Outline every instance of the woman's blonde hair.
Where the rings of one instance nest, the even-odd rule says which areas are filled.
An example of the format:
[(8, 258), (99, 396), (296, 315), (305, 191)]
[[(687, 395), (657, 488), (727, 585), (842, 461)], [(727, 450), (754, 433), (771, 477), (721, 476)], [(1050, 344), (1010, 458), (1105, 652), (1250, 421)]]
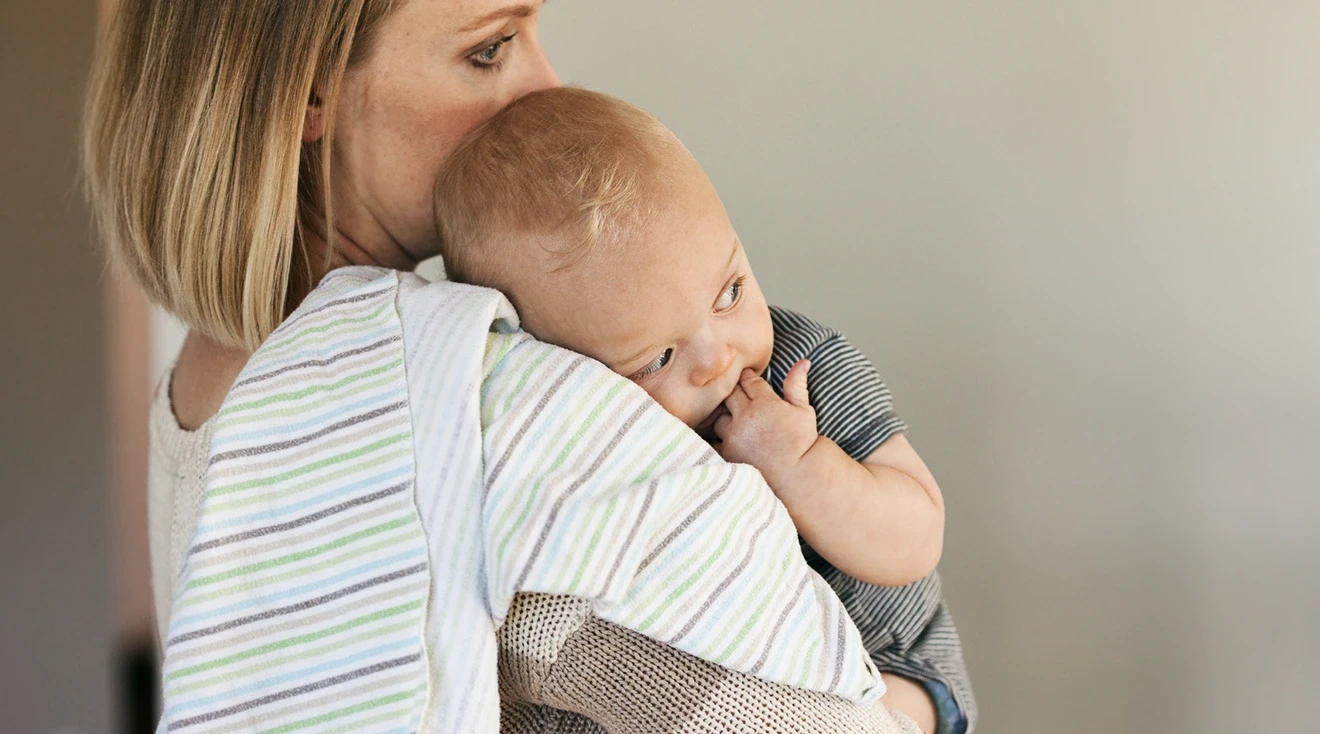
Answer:
[[(155, 301), (204, 334), (228, 346), (254, 349), (283, 321), (290, 288), (310, 288), (312, 275), (326, 266), (311, 262), (302, 234), (311, 225), (333, 237), (329, 192), (332, 125), (340, 82), (347, 67), (369, 53), (372, 33), (397, 0), (120, 0), (98, 43), (84, 110), (83, 167), (90, 203), (101, 235), (115, 259)], [(319, 144), (302, 144), (305, 114), (311, 101), (321, 103), (325, 129)]]

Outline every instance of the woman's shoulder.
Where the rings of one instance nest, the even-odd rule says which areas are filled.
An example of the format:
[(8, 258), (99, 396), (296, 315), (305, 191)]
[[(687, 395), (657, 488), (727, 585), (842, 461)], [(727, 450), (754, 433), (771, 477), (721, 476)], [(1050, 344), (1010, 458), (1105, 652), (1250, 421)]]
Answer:
[(247, 362), (249, 355), (243, 351), (224, 346), (196, 331), (190, 331), (186, 337), (171, 375), (165, 383), (161, 400), (179, 429), (186, 432), (197, 432), (215, 415), (233, 383)]
[[(159, 416), (161, 440), (172, 436), (176, 442), (185, 441), (187, 435), (198, 431), (211, 422), (251, 357), (246, 351), (226, 346), (193, 329), (186, 336), (172, 373), (168, 376), (156, 401), (164, 410), (153, 410), (153, 416)], [(378, 268), (345, 268), (331, 273), (276, 333), (295, 330), (287, 323), (308, 309), (308, 300), (315, 306), (320, 305), (347, 287), (389, 281), (388, 272)]]
[(158, 385), (150, 407), (150, 450), (147, 481), (148, 541), (156, 617), (162, 639), (170, 617), (174, 588), (188, 543), (196, 524), (196, 518), (204, 493), (204, 478), (214, 421), (212, 416), (191, 430), (185, 428), (176, 417), (170, 394), (173, 371), (165, 374)]
[[(283, 342), (309, 333), (326, 334), (380, 327), (386, 322), (402, 321), (408, 339), (433, 339), (445, 333), (464, 330), (474, 325), (485, 331), (492, 327), (507, 331), (517, 330), (518, 320), (516, 313), (505, 296), (496, 290), (379, 267), (352, 266), (337, 269), (326, 275), (300, 306), (272, 335), (268, 342)], [(394, 308), (382, 308), (387, 304)]]
[[(504, 294), (494, 289), (455, 282), (444, 279), (431, 279), (412, 273), (398, 273), (398, 310), (407, 331), (411, 322), (430, 322), (443, 321), (444, 331), (459, 331), (474, 327), (484, 332), (492, 329), (509, 332), (517, 330), (519, 322), (516, 312)], [(433, 329), (424, 333), (434, 333)]]
[(205, 416), (193, 423), (186, 423), (178, 418), (173, 392), (178, 365), (162, 375), (153, 394), (149, 410), (149, 434), (154, 459), (173, 465), (195, 461), (200, 453), (204, 460), (214, 423), (214, 415)]
[[(496, 291), (444, 281), (432, 282), (416, 275), (378, 267), (346, 267), (331, 271), (254, 354), (227, 347), (194, 330), (187, 336), (161, 401), (178, 430), (186, 433), (195, 432), (211, 421), (247, 370), (269, 367), (272, 362), (287, 362), (289, 357), (329, 358), (364, 347), (356, 341), (374, 343), (396, 337), (425, 346), (442, 341), (477, 323), (484, 332), (492, 323), (510, 330), (517, 328), (517, 316), (503, 295)], [(396, 333), (402, 323), (402, 334)]]

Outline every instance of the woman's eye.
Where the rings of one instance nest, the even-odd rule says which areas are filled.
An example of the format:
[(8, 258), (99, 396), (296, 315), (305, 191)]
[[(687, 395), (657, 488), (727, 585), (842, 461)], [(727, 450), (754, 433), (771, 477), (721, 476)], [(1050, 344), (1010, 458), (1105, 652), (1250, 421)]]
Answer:
[(500, 58), (505, 45), (512, 41), (518, 35), (515, 33), (501, 38), (473, 54), (469, 57), (474, 66), (484, 70), (491, 70), (498, 69), (502, 62)]
[(634, 380), (640, 379), (655, 373), (664, 368), (672, 358), (673, 352), (673, 348), (668, 348), (650, 363), (630, 376), (629, 379)]
[(743, 288), (744, 278), (738, 278), (723, 292), (715, 305), (715, 312), (722, 312), (727, 311), (737, 304), (741, 296)]

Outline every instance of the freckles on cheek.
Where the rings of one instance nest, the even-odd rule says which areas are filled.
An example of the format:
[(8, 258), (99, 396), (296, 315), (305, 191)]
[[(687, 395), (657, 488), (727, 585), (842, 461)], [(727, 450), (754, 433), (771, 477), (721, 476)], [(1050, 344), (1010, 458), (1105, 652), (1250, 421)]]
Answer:
[(449, 155), (467, 135), (495, 114), (499, 108), (477, 104), (463, 105), (459, 99), (432, 100), (433, 104), (419, 109), (411, 110), (396, 123), (406, 127), (405, 137), (413, 141), (412, 155), (426, 163), (436, 174)]
[(472, 98), (457, 97), (448, 101), (444, 114), (448, 128), (453, 137), (455, 146), (461, 139), (497, 114), (505, 105), (502, 100), (478, 97)]

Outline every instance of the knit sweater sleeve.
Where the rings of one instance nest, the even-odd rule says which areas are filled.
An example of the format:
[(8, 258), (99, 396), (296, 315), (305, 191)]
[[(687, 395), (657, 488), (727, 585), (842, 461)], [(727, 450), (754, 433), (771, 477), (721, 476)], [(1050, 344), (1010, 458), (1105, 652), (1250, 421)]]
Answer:
[(162, 377), (154, 395), (150, 410), (150, 447), (148, 477), (148, 535), (152, 586), (158, 635), (163, 647), (176, 585), (202, 503), (208, 451), (215, 422), (213, 418), (194, 431), (184, 430), (175, 418), (170, 401), (171, 370)]
[(859, 705), (831, 695), (764, 681), (714, 664), (593, 616), (587, 600), (540, 594), (519, 594), (498, 634), (501, 693), (501, 733), (508, 734), (556, 733), (561, 734), (666, 734), (673, 732), (712, 734), (735, 731), (758, 732), (868, 732), (876, 734), (920, 734), (919, 728), (903, 714), (889, 711), (879, 701)]

